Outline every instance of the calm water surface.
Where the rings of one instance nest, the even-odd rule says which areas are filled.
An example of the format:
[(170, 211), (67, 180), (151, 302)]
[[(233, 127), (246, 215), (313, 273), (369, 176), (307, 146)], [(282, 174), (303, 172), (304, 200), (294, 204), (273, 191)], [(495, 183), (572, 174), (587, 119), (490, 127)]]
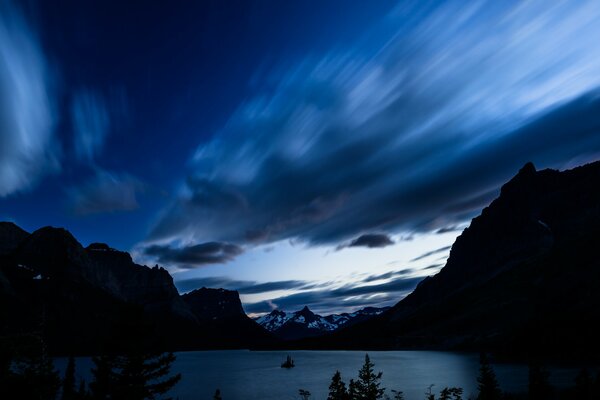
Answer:
[[(224, 400), (276, 400), (299, 399), (298, 388), (306, 389), (312, 393), (311, 399), (326, 400), (330, 379), (336, 370), (340, 371), (345, 382), (356, 377), (358, 369), (363, 365), (365, 352), (361, 351), (292, 351), (288, 352), (231, 350), (233, 351), (205, 351), (177, 353), (177, 360), (172, 367), (174, 371), (182, 373), (182, 379), (171, 395), (182, 400), (210, 400), (216, 389), (220, 389)], [(377, 371), (383, 371), (382, 386), (389, 390), (394, 389), (403, 391), (407, 400), (421, 400), (430, 384), (434, 384), (433, 390), (437, 392), (447, 386), (458, 386), (464, 388), (466, 397), (477, 390), (478, 355), (457, 353), (421, 351), (374, 351), (368, 353)], [(513, 392), (526, 391), (528, 370), (526, 365), (494, 365), (502, 389)], [(558, 386), (571, 385), (577, 372), (571, 369), (551, 368), (550, 382)], [(90, 368), (92, 364), (90, 359), (80, 358), (77, 362), (77, 374), (90, 382)], [(294, 358), (296, 367), (289, 370), (279, 368), (288, 353)], [(67, 359), (57, 359), (58, 370), (64, 371)]]

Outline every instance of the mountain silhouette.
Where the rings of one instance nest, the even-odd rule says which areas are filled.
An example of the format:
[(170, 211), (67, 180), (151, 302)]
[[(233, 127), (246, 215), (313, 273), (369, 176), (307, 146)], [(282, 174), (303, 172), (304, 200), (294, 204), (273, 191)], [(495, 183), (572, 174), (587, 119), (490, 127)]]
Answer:
[(388, 348), (400, 349), (427, 348), (495, 351), (499, 355), (509, 357), (548, 356), (559, 359), (586, 358), (600, 354), (598, 342), (600, 327), (596, 323), (600, 318), (600, 262), (597, 251), (600, 247), (600, 161), (563, 172), (549, 169), (537, 171), (531, 163), (526, 164), (517, 175), (502, 187), (498, 198), (482, 211), (454, 242), (446, 265), (437, 275), (424, 279), (413, 292), (388, 311), (373, 319), (304, 345), (325, 348)]
[[(0, 223), (0, 334), (8, 337), (42, 333), (53, 353), (90, 354), (100, 351), (105, 352), (118, 351), (118, 336), (134, 321), (142, 319), (154, 341), (171, 350), (186, 349), (251, 347), (271, 340), (270, 334), (243, 313), (237, 292), (218, 290), (210, 291), (211, 296), (198, 296), (197, 291), (185, 296), (180, 296), (169, 273), (163, 268), (156, 266), (152, 268), (136, 264), (128, 253), (116, 250), (103, 243), (94, 243), (85, 248), (65, 229), (45, 227), (29, 234), (13, 223)], [(226, 313), (216, 305), (235, 302), (235, 312)], [(215, 307), (210, 318), (204, 318), (210, 307)]]

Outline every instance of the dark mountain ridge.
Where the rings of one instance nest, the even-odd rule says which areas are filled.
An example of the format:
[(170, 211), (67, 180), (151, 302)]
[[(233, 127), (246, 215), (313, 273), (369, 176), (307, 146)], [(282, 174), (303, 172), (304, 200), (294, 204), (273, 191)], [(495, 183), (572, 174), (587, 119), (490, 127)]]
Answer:
[(455, 241), (446, 265), (437, 275), (424, 279), (413, 292), (387, 312), (366, 322), (316, 341), (299, 343), (297, 347), (340, 348), (427, 348), (493, 351), (504, 357), (526, 357), (534, 354), (559, 359), (599, 357), (600, 313), (600, 261), (596, 253), (600, 245), (600, 161), (562, 172), (548, 169), (537, 171), (531, 162), (524, 166), (515, 177), (502, 187), (498, 198), (482, 211)]
[[(0, 223), (0, 334), (7, 336), (20, 336), (43, 331), (52, 352), (87, 354), (99, 351), (116, 350), (119, 334), (134, 321), (142, 320), (154, 342), (172, 350), (183, 349), (252, 347), (270, 341), (270, 335), (244, 314), (236, 291), (214, 290), (210, 300), (204, 296), (201, 301), (189, 301), (197, 295), (179, 296), (169, 272), (157, 266), (152, 268), (135, 264), (128, 253), (115, 250), (103, 243), (95, 243), (85, 248), (65, 229), (46, 227), (29, 234), (12, 223)], [(204, 310), (219, 302), (231, 302), (233, 298), (239, 306), (232, 312), (221, 315), (217, 309), (211, 319), (204, 318)], [(207, 306), (199, 306), (206, 300)]]

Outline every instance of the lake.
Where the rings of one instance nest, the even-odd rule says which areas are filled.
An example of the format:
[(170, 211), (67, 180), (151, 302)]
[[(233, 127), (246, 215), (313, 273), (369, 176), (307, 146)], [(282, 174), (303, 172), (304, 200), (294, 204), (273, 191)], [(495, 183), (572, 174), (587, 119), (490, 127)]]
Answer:
[[(223, 400), (276, 400), (299, 399), (298, 389), (306, 389), (312, 393), (311, 399), (326, 400), (330, 379), (337, 369), (345, 382), (357, 376), (357, 372), (364, 362), (365, 351), (260, 351), (230, 350), (226, 351), (202, 351), (177, 353), (177, 360), (172, 367), (174, 371), (182, 373), (182, 379), (171, 395), (182, 400), (211, 400), (216, 389), (220, 388)], [(403, 390), (406, 400), (422, 400), (428, 387), (433, 384), (433, 391), (438, 392), (446, 386), (458, 386), (465, 390), (465, 398), (476, 392), (479, 363), (478, 355), (460, 353), (425, 351), (370, 351), (369, 355), (377, 371), (383, 371), (382, 386), (389, 390)], [(527, 391), (528, 366), (514, 364), (493, 365), (502, 389), (513, 392)], [(572, 385), (578, 370), (563, 368), (551, 368), (550, 382), (560, 387)], [(77, 374), (89, 383), (91, 362), (90, 358), (77, 358)], [(297, 367), (287, 370), (279, 366), (289, 353), (293, 358)], [(67, 360), (62, 358), (55, 360), (61, 374), (65, 368)]]

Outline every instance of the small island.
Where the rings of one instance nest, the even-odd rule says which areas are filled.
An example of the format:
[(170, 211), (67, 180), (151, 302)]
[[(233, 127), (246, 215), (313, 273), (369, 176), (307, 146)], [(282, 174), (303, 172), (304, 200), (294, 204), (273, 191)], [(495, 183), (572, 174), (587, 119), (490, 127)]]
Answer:
[(281, 364), (281, 368), (284, 368), (289, 369), (295, 367), (294, 360), (290, 357), (292, 356), (288, 355), (285, 362)]

